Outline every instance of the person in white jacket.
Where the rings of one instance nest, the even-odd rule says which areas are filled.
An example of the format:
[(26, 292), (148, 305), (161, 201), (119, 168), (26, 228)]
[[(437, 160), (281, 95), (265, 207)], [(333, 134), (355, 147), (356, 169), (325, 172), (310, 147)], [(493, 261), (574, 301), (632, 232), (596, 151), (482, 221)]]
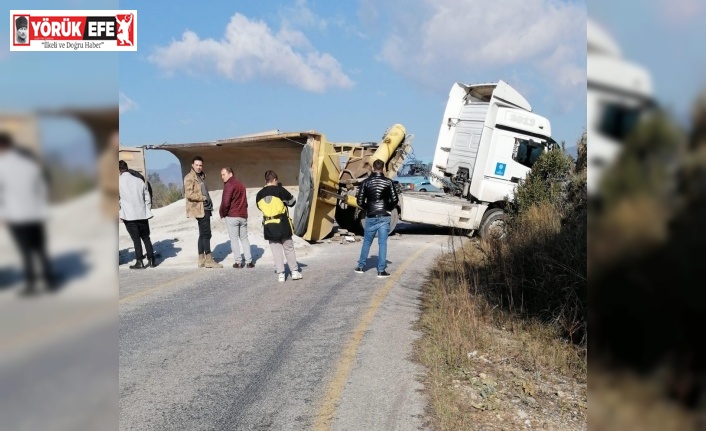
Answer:
[[(130, 266), (131, 269), (141, 269), (156, 266), (154, 252), (150, 237), (149, 219), (153, 217), (151, 210), (151, 201), (147, 185), (144, 181), (134, 176), (128, 170), (126, 161), (119, 160), (119, 167), (120, 174), (119, 181), (119, 200), (120, 204), (119, 215), (133, 241), (136, 258), (136, 263)], [(142, 243), (144, 241), (146, 256), (148, 261), (146, 265), (142, 261), (143, 252)]]
[(38, 256), (42, 269), (42, 275), (49, 291), (58, 289), (57, 280), (52, 271), (47, 251), (45, 225), (48, 212), (48, 184), (42, 166), (33, 154), (17, 147), (11, 135), (7, 133), (0, 133), (0, 225), (5, 224), (14, 240), (22, 256), (26, 285), (20, 294), (29, 295), (37, 293), (35, 284), (37, 279), (34, 262)]

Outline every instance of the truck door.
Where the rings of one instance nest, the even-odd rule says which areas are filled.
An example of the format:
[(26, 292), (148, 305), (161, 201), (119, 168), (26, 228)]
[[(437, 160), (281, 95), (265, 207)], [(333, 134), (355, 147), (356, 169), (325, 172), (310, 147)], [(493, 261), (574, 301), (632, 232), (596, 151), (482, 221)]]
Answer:
[(485, 174), (486, 177), (490, 177), (495, 179), (509, 181), (514, 173), (512, 155), (515, 142), (515, 135), (499, 129), (495, 129), (491, 148), (495, 149), (491, 153)]
[(544, 143), (537, 139), (496, 128), (492, 145), (493, 149), (487, 163), (485, 173), (485, 180), (482, 189), (481, 199), (490, 202), (501, 200), (506, 196), (512, 196), (516, 186), (527, 174), (534, 163), (544, 150)]

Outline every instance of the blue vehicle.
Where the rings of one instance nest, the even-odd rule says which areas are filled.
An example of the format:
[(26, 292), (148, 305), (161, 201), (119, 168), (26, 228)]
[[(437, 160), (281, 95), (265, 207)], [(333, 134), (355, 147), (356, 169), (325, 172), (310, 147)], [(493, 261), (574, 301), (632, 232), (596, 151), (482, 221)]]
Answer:
[(401, 187), (402, 191), (434, 192), (441, 192), (442, 190), (432, 184), (427, 177), (419, 176), (413, 176), (409, 177), (399, 177), (395, 179), (398, 181)]
[(398, 182), (402, 191), (435, 192), (441, 192), (442, 190), (431, 183), (425, 174), (431, 170), (431, 158), (421, 158), (409, 161), (402, 166), (398, 172), (395, 182)]

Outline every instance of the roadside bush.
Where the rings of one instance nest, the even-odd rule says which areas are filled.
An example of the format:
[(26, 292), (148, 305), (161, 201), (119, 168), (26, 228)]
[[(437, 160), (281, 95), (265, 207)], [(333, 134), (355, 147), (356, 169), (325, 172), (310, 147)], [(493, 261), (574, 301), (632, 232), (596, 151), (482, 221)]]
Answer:
[(569, 179), (574, 169), (575, 162), (567, 153), (559, 148), (541, 155), (535, 163), (525, 179), (516, 189), (512, 215), (518, 215), (525, 212), (532, 206), (556, 202), (562, 199), (566, 183)]
[(676, 177), (675, 172), (679, 163), (683, 158), (683, 150), (685, 146), (685, 135), (666, 113), (660, 113), (653, 114), (653, 117), (643, 123), (629, 136), (624, 144), (623, 150), (613, 167), (606, 172), (601, 187), (603, 207), (610, 208), (623, 199), (647, 196), (659, 200), (673, 196), (676, 185)]
[[(518, 186), (515, 202), (508, 202), (507, 234), (502, 238), (495, 237), (457, 246), (455, 236), (451, 236), (450, 252), (442, 256), (431, 272), (423, 297), (423, 312), (419, 325), (425, 336), (418, 345), (418, 359), (429, 369), (429, 380), (426, 384), (431, 400), (435, 429), (462, 430), (496, 428), (500, 416), (517, 409), (517, 398), (540, 407), (546, 417), (559, 418), (566, 406), (553, 403), (545, 404), (534, 396), (535, 388), (542, 388), (546, 394), (557, 390), (545, 382), (570, 381), (580, 399), (585, 400), (587, 364), (587, 311), (586, 248), (587, 232), (586, 135), (584, 131), (578, 145), (578, 156), (576, 162), (561, 148), (541, 156), (524, 182)], [(490, 379), (500, 382), (496, 387), (516, 388), (511, 402), (496, 391), (491, 394), (481, 389)], [(571, 408), (573, 419), (585, 417), (588, 405), (581, 400)], [(552, 429), (575, 429), (565, 423), (546, 426)], [(502, 429), (516, 429), (509, 420), (503, 423)]]
[(557, 326), (565, 337), (579, 344), (586, 344), (587, 303), (586, 255), (587, 227), (586, 154), (586, 136), (585, 131), (578, 143), (579, 157), (576, 162), (563, 149), (556, 149), (542, 155), (533, 166), (527, 177), (517, 188), (514, 200), (510, 206), (506, 238), (485, 240), (481, 245), (486, 257), (485, 266), (477, 268), (481, 275), (480, 290), (491, 302), (514, 314)]
[(94, 189), (96, 185), (95, 175), (83, 169), (68, 166), (61, 158), (59, 154), (50, 154), (47, 155), (47, 160), (52, 160), (52, 164), (47, 164), (46, 171), (48, 181), (49, 179), (50, 201), (53, 203), (62, 203), (78, 197)]
[[(701, 250), (706, 239), (703, 223), (706, 216), (706, 107), (701, 98), (694, 107), (691, 130), (685, 129), (666, 113), (658, 113), (638, 127), (634, 134), (626, 141), (621, 155), (601, 185), (604, 199), (601, 210), (591, 213), (591, 240), (589, 244), (589, 257), (591, 281), (591, 364), (604, 372), (615, 373), (625, 370), (639, 376), (663, 398), (684, 407), (703, 413), (706, 397), (706, 355), (700, 347), (703, 317), (706, 312), (706, 295), (701, 287), (703, 262)], [(651, 409), (657, 402), (651, 398), (642, 408)]]

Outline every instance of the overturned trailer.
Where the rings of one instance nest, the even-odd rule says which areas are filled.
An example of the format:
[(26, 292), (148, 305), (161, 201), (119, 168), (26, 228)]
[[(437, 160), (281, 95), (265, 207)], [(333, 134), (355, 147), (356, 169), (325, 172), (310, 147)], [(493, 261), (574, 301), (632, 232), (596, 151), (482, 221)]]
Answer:
[(322, 135), (314, 130), (310, 131), (282, 133), (275, 131), (208, 142), (179, 144), (147, 145), (144, 149), (168, 151), (176, 156), (179, 161), (183, 177), (190, 171), (193, 158), (199, 156), (203, 157), (207, 188), (212, 191), (224, 189), (220, 174), (221, 169), (230, 166), (246, 187), (260, 187), (265, 185), (264, 173), (268, 170), (275, 170), (283, 186), (297, 186), (300, 157), (304, 146), (309, 142), (320, 140)]
[(125, 161), (129, 168), (141, 174), (145, 179), (148, 177), (144, 154), (144, 148), (138, 147), (131, 147), (119, 146), (118, 157), (120, 161)]
[(83, 125), (91, 134), (96, 155), (102, 154), (108, 148), (110, 134), (119, 130), (119, 116), (118, 107), (105, 106), (107, 107), (73, 108), (43, 109), (30, 112), (0, 112), (0, 131), (8, 133), (12, 136), (17, 145), (27, 149), (40, 156), (42, 152), (42, 148), (40, 136), (41, 120), (51, 118), (63, 118), (72, 119)]

